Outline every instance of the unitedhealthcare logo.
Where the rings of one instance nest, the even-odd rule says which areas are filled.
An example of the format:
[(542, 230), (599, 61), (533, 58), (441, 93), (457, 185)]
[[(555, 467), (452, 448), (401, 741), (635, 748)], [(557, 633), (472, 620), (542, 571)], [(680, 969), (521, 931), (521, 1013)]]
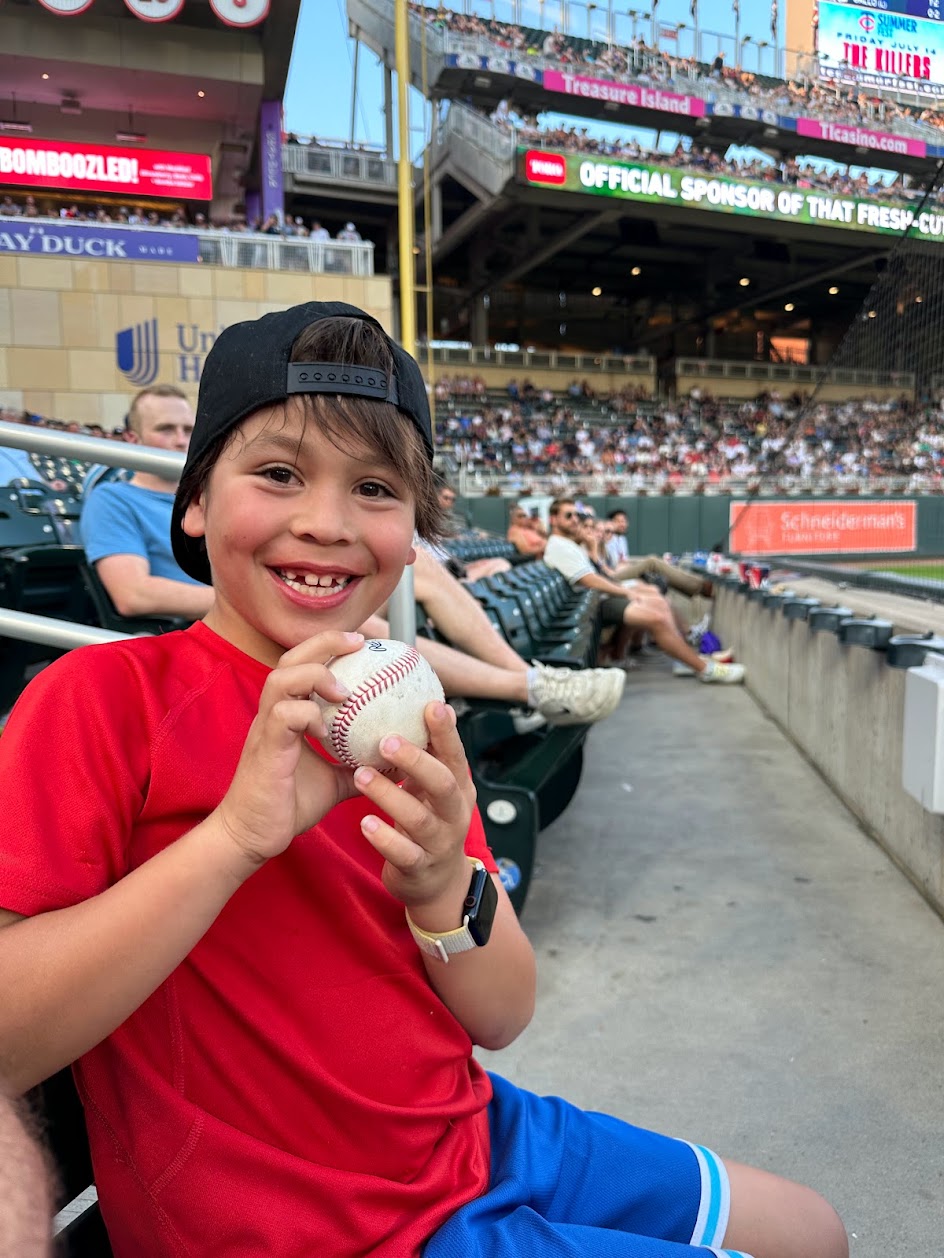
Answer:
[(157, 319), (154, 318), (116, 332), (116, 355), (118, 368), (129, 381), (140, 388), (150, 385), (156, 378), (159, 368), (158, 329)]

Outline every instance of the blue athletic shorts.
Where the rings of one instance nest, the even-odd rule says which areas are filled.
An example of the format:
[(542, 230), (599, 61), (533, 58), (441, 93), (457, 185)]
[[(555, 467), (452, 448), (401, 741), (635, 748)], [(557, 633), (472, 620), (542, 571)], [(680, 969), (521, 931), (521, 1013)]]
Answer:
[(520, 1089), (492, 1074), (494, 1096), (489, 1108), (492, 1147), (491, 1182), (487, 1193), (464, 1206), (433, 1235), (424, 1248), (423, 1258), (693, 1258), (692, 1246), (705, 1254), (750, 1258), (722, 1247), (728, 1219), (729, 1185), (724, 1165), (710, 1150), (634, 1127), (607, 1115), (583, 1111), (556, 1097), (542, 1098)]

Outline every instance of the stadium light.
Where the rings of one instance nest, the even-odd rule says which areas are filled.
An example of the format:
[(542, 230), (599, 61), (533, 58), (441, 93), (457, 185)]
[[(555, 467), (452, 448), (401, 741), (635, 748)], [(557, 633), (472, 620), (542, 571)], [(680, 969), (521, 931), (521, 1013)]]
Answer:
[(0, 131), (11, 131), (25, 133), (32, 133), (33, 128), (31, 123), (22, 121), (15, 119), (10, 119), (6, 120), (0, 120)]

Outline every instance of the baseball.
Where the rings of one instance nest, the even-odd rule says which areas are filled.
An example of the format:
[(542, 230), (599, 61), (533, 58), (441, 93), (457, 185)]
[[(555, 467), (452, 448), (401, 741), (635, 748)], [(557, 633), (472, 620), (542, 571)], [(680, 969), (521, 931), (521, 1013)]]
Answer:
[(339, 762), (350, 768), (369, 766), (382, 771), (390, 771), (392, 767), (380, 752), (379, 745), (386, 736), (396, 733), (425, 750), (429, 739), (423, 711), (428, 703), (444, 700), (443, 688), (433, 669), (413, 646), (394, 640), (367, 640), (358, 652), (335, 657), (328, 665), (330, 672), (352, 692), (348, 699), (335, 704), (313, 695), (322, 712), (328, 732), (325, 746)]

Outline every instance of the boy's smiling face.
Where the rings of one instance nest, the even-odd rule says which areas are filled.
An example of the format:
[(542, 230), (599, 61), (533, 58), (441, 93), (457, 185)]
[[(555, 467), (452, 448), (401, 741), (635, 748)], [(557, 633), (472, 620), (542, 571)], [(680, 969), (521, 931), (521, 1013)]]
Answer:
[(255, 413), (245, 420), (214, 466), (205, 492), (187, 510), (182, 524), (187, 535), (205, 537), (216, 599), (206, 621), (209, 627), (251, 656), (274, 665), (284, 651), (324, 630), (355, 630), (387, 600), (399, 581), (404, 565), (413, 561), (414, 502), (398, 471), (367, 449), (339, 448), (322, 432), (316, 420), (306, 420), (303, 405), (294, 401)]

